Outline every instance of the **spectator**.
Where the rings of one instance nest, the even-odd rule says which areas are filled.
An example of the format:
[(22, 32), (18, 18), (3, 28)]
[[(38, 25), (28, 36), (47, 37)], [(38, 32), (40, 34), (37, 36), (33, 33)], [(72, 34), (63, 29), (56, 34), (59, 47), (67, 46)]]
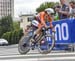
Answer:
[(70, 16), (71, 18), (75, 18), (75, 2), (73, 1), (72, 1), (68, 4), (70, 4)]
[(55, 11), (56, 7), (57, 8), (61, 9), (61, 6), (60, 5), (56, 5), (54, 8), (55, 13), (54, 18), (55, 21), (59, 20), (59, 16), (58, 12)]
[(61, 9), (57, 8), (55, 9), (59, 14), (59, 19), (65, 19), (69, 17), (69, 7), (70, 6), (66, 5), (66, 0), (60, 0), (61, 5)]

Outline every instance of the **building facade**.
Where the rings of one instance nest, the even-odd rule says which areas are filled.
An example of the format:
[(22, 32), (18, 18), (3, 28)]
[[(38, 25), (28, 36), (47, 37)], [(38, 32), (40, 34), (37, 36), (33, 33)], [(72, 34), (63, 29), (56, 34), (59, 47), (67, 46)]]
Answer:
[(75, 0), (66, 0), (68, 3), (72, 1), (75, 1)]
[(75, 0), (67, 0), (68, 2), (73, 1), (75, 1)]
[(20, 28), (23, 29), (23, 33), (25, 34), (25, 32), (26, 26), (30, 24), (30, 22), (28, 22), (28, 18), (31, 17), (33, 17), (33, 14), (23, 14), (21, 15), (20, 16)]
[(5, 16), (12, 15), (10, 16), (14, 17), (14, 0), (0, 0), (0, 18)]

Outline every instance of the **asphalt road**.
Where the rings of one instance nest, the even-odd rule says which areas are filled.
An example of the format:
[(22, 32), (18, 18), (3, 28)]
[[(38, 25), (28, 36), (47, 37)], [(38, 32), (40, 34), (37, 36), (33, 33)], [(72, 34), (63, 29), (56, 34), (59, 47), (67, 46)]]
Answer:
[(49, 54), (41, 54), (36, 50), (31, 51), (33, 50), (31, 50), (28, 54), (24, 55), (20, 55), (18, 51), (18, 46), (16, 45), (12, 45), (10, 46), (0, 46), (0, 61), (75, 61), (75, 52), (61, 51), (53, 51)]

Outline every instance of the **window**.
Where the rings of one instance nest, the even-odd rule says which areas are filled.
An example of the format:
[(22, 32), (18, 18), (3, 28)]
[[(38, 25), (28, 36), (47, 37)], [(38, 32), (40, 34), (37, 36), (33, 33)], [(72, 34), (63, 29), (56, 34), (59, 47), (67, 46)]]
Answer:
[(23, 19), (21, 19), (20, 21), (22, 24), (23, 20)]

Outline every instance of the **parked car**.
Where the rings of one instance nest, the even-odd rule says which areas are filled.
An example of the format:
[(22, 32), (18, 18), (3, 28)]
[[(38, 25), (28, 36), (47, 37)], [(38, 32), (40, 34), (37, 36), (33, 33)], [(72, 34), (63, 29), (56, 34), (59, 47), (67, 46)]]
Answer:
[(4, 39), (0, 39), (0, 46), (4, 46), (8, 45), (8, 41)]

